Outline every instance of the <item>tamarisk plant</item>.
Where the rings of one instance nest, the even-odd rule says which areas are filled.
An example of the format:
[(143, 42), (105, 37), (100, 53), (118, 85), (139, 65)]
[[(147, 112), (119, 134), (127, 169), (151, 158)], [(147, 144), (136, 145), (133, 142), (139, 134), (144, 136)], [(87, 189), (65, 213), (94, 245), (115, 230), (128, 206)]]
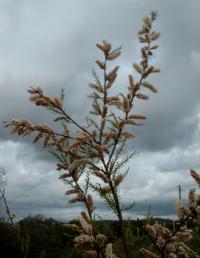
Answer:
[(6, 170), (2, 167), (0, 167), (0, 200), (2, 199), (3, 202), (5, 207), (5, 211), (8, 216), (8, 220), (13, 226), (14, 222), (13, 221), (15, 217), (16, 217), (14, 213), (13, 214), (8, 204), (8, 202), (6, 196), (6, 184), (7, 186)]
[(6, 169), (2, 167), (0, 167), (0, 200), (2, 199), (8, 219), (7, 222), (11, 224), (15, 235), (17, 240), (19, 243), (21, 253), (21, 257), (26, 258), (27, 258), (28, 254), (29, 244), (29, 238), (25, 233), (25, 236), (23, 236), (21, 230), (20, 225), (15, 224), (14, 221), (16, 217), (16, 215), (14, 214), (9, 206), (6, 196), (6, 190), (7, 180), (6, 173)]
[[(75, 195), (69, 201), (69, 203), (83, 203), (86, 209), (80, 213), (80, 227), (73, 225), (65, 225), (72, 228), (80, 234), (74, 240), (75, 246), (83, 246), (86, 248), (85, 255), (89, 255), (93, 257), (116, 257), (113, 252), (112, 247), (112, 243), (108, 243), (107, 237), (95, 230), (95, 208), (92, 196), (91, 191), (95, 192), (103, 199), (105, 203), (116, 215), (119, 221), (124, 250), (124, 254), (126, 258), (130, 258), (130, 251), (125, 236), (125, 228), (123, 216), (123, 211), (129, 209), (134, 205), (128, 206), (120, 204), (120, 185), (129, 171), (123, 172), (123, 167), (133, 155), (133, 152), (123, 159), (121, 157), (127, 141), (135, 136), (130, 126), (138, 126), (138, 120), (145, 120), (145, 116), (134, 112), (136, 99), (144, 100), (148, 100), (149, 96), (142, 91), (145, 88), (156, 94), (157, 90), (147, 79), (151, 74), (160, 72), (160, 69), (150, 64), (149, 60), (153, 52), (159, 46), (153, 43), (159, 38), (160, 34), (152, 29), (152, 25), (156, 18), (156, 12), (152, 12), (150, 16), (143, 19), (143, 25), (141, 29), (138, 33), (138, 39), (143, 46), (141, 48), (141, 62), (133, 64), (133, 68), (139, 76), (139, 80), (135, 80), (133, 75), (129, 75), (128, 82), (127, 93), (112, 94), (112, 88), (116, 80), (119, 70), (119, 66), (109, 69), (111, 63), (120, 56), (122, 49), (120, 48), (113, 49), (111, 44), (104, 40), (96, 45), (103, 55), (103, 59), (95, 61), (101, 73), (99, 74), (93, 69), (94, 82), (90, 83), (89, 87), (93, 90), (89, 97), (92, 101), (90, 114), (86, 118), (84, 126), (73, 119), (65, 110), (63, 106), (64, 96), (63, 89), (59, 97), (52, 97), (46, 96), (41, 88), (30, 88), (28, 91), (31, 101), (38, 106), (41, 106), (55, 113), (57, 116), (54, 121), (61, 124), (63, 129), (62, 131), (57, 131), (45, 124), (32, 124), (30, 121), (21, 119), (13, 119), (5, 123), (5, 127), (12, 127), (12, 132), (21, 136), (25, 136), (36, 133), (33, 143), (43, 140), (44, 147), (58, 158), (57, 168), (61, 173), (60, 177), (69, 187), (65, 195)], [(97, 177), (101, 183), (93, 183), (91, 179)], [(78, 130), (75, 136), (71, 131), (74, 127)]]
[[(200, 195), (195, 193), (195, 189), (190, 189), (188, 195), (188, 199), (189, 199), (187, 207), (184, 206), (181, 200), (176, 201), (176, 210), (179, 221), (177, 227), (174, 232), (170, 231), (169, 229), (164, 227), (160, 224), (147, 224), (145, 227), (145, 232), (151, 241), (156, 250), (160, 254), (158, 255), (144, 248), (141, 249), (141, 253), (142, 253), (144, 257), (155, 258), (163, 258), (167, 257), (169, 258), (186, 257), (184, 258), (193, 257), (200, 257), (195, 251), (188, 247), (188, 243), (192, 237), (192, 230), (187, 228), (185, 224), (186, 221), (191, 220), (199, 227), (200, 205)], [(191, 175), (200, 187), (200, 175), (195, 171), (191, 169)]]

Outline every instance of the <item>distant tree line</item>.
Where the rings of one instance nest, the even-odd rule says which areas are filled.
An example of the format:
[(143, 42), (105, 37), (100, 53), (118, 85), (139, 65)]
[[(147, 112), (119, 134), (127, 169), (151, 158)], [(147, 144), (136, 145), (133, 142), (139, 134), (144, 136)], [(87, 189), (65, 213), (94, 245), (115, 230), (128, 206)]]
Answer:
[[(13, 226), (2, 217), (0, 221), (0, 250), (1, 258), (7, 258), (11, 257), (16, 258), (76, 258), (82, 257), (82, 248), (74, 248), (73, 238), (77, 235), (73, 230), (71, 230), (62, 223), (50, 218), (45, 218), (40, 215), (33, 217), (28, 217), (20, 221)], [(127, 243), (134, 248), (134, 257), (141, 257), (140, 249), (143, 247), (151, 247), (151, 243), (149, 239), (143, 232), (143, 227), (141, 226), (147, 223), (146, 218), (138, 224), (138, 220), (133, 220), (125, 221), (129, 229), (126, 231)], [(96, 225), (102, 232), (108, 236), (109, 240), (113, 242), (113, 247), (116, 253), (120, 254), (123, 242), (119, 241), (120, 229), (118, 221), (96, 221)], [(193, 238), (191, 241), (190, 246), (200, 253), (200, 248), (199, 244), (200, 240), (200, 232), (194, 230)], [(158, 219), (152, 219), (151, 224), (155, 223), (155, 220), (159, 223), (165, 223), (166, 227), (172, 227), (172, 220)], [(74, 220), (69, 223), (74, 225), (79, 225), (79, 221)], [(139, 237), (137, 237), (137, 227), (139, 227), (141, 233)], [(16, 237), (16, 231), (20, 236), (21, 242)], [(189, 226), (189, 228), (193, 228), (192, 222)], [(23, 249), (26, 252), (22, 252)], [(119, 257), (123, 257), (123, 255)]]

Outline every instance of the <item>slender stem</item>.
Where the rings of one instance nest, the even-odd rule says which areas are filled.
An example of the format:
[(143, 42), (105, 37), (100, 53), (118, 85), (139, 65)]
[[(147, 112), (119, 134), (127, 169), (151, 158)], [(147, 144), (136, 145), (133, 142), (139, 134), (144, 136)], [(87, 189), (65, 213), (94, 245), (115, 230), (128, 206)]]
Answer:
[(93, 138), (93, 136), (90, 132), (80, 125), (73, 119), (62, 109), (61, 110), (62, 114), (68, 118), (66, 119), (69, 119), (73, 124), (84, 132), (88, 134), (94, 141), (96, 144), (100, 144), (99, 143), (95, 138), (94, 136)]
[[(130, 251), (126, 241), (125, 234), (124, 222), (121, 209), (120, 207), (119, 200), (114, 187), (111, 180), (110, 180), (110, 184), (111, 190), (115, 203), (115, 205), (119, 221), (121, 234), (123, 242), (125, 253), (127, 258), (131, 257), (130, 256)], [(109, 156), (107, 163), (105, 161), (103, 156), (103, 154), (101, 159), (103, 163), (103, 164), (109, 178), (110, 179), (109, 166), (110, 163), (115, 152), (117, 146), (119, 142), (120, 137), (123, 130), (123, 128), (119, 128), (119, 130), (112, 150)], [(133, 94), (129, 102), (130, 106), (129, 110), (125, 113), (125, 120), (129, 119), (128, 118), (128, 116), (132, 108), (132, 103), (134, 98), (136, 94)], [(143, 73), (138, 83), (138, 89), (140, 88), (143, 78)], [(148, 58), (147, 56), (145, 67), (144, 65), (144, 70), (148, 65)], [(150, 50), (150, 43), (148, 43), (148, 50)]]
[(126, 258), (130, 258), (130, 251), (128, 246), (127, 243), (125, 236), (125, 233), (124, 222), (120, 206), (118, 197), (111, 181), (110, 185), (111, 189), (114, 199), (116, 208), (119, 221), (120, 228), (121, 234), (122, 239), (123, 243), (126, 256)]
[[(115, 205), (116, 210), (119, 221), (120, 229), (125, 252), (126, 256), (126, 258), (130, 258), (129, 250), (125, 237), (125, 232), (123, 219), (118, 197), (115, 191), (115, 189), (111, 180), (110, 181), (109, 186), (110, 184), (112, 194), (114, 199)], [(113, 154), (114, 154), (115, 149), (119, 139), (120, 135), (118, 136), (111, 154), (107, 163), (106, 162), (103, 153), (101, 153), (101, 160), (103, 164), (105, 171), (102, 171), (108, 176), (109, 180), (110, 178), (109, 164)], [(104, 90), (103, 105), (103, 109), (105, 108), (107, 95), (106, 80), (107, 82), (106, 75), (106, 68), (107, 56), (105, 53), (104, 68), (104, 85), (103, 83)], [(105, 115), (103, 111), (102, 114), (101, 121), (100, 134), (100, 138), (99, 143), (101, 146), (102, 142), (103, 131), (105, 127), (105, 121), (103, 124), (103, 121), (106, 117), (106, 113)]]
[(6, 213), (7, 213), (11, 224), (13, 225), (14, 223), (13, 222), (13, 218), (10, 212), (10, 210), (5, 196), (5, 192), (0, 190), (0, 193), (3, 199), (3, 200), (5, 207)]
[[(130, 258), (129, 250), (125, 237), (125, 232), (122, 214), (117, 194), (116, 195), (115, 189), (111, 180), (110, 181), (109, 186), (110, 184), (112, 194), (114, 199), (115, 205), (116, 210), (119, 221), (121, 234), (125, 252), (126, 256), (126, 258)], [(105, 108), (107, 95), (106, 80), (107, 82), (106, 75), (106, 68), (107, 56), (105, 53), (104, 68), (104, 82), (103, 86), (104, 90), (103, 103), (103, 109)], [(101, 152), (100, 158), (103, 164), (104, 168), (105, 169), (100, 169), (108, 176), (109, 180), (110, 178), (109, 164), (110, 160), (106, 163), (103, 152), (102, 154)], [(105, 115), (103, 111), (102, 113), (101, 119), (100, 134), (99, 143), (101, 146), (102, 142), (103, 131), (105, 127), (105, 121), (103, 124), (103, 121), (106, 117), (106, 113)], [(119, 136), (117, 140), (116, 139), (116, 146), (117, 145), (119, 138)], [(113, 154), (115, 150), (115, 146), (113, 150), (112, 149)]]
[[(107, 60), (107, 56), (105, 53), (104, 68), (104, 79), (103, 88), (104, 92), (103, 103), (103, 109), (105, 108), (107, 95), (106, 80), (106, 76)], [(100, 135), (100, 139), (99, 141), (101, 145), (102, 141), (102, 137), (103, 131), (105, 127), (105, 121), (103, 125), (103, 119), (107, 118), (106, 117), (106, 113), (105, 116), (103, 113), (101, 120)]]
[[(121, 128), (120, 128), (117, 135), (113, 148), (109, 157), (109, 159), (107, 163), (107, 165), (108, 167), (111, 161), (116, 148), (118, 144), (119, 139), (121, 135), (123, 129)], [(129, 114), (132, 108), (131, 107), (133, 101), (135, 96), (135, 94), (133, 94), (131, 98), (129, 103), (130, 105), (130, 106), (129, 110), (125, 113), (125, 118), (123, 119), (127, 120)], [(140, 79), (138, 83), (138, 89), (139, 89), (143, 80), (143, 74), (142, 74)], [(148, 57), (146, 60), (145, 69), (148, 65)], [(150, 49), (150, 43), (148, 43), (148, 52)]]

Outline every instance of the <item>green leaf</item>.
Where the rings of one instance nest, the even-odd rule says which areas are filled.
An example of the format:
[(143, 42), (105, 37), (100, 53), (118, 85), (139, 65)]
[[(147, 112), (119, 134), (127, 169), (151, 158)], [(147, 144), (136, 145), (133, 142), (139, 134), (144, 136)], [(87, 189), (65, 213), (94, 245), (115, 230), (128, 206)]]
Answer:
[(97, 74), (94, 68), (92, 68), (92, 75), (96, 83), (101, 87), (102, 87), (102, 85), (100, 79)]
[(63, 103), (65, 96), (65, 92), (64, 88), (61, 88), (60, 93), (60, 98)]
[(135, 200), (134, 203), (133, 203), (129, 205), (122, 205), (121, 207), (121, 211), (124, 211), (132, 209), (135, 205)]
[(61, 155), (60, 155), (59, 151), (49, 148), (48, 149), (49, 154), (50, 153), (58, 160), (62, 163), (64, 162), (64, 161)]
[(89, 127), (93, 125), (95, 128), (99, 130), (99, 127), (95, 120), (92, 119), (88, 117), (86, 117), (87, 122), (88, 126)]

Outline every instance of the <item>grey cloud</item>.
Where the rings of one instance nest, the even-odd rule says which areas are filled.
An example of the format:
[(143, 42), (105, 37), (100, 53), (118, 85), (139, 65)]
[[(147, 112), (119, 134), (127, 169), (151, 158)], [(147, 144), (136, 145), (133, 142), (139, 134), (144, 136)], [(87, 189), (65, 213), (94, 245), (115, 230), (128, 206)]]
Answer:
[[(124, 52), (120, 61), (123, 73), (128, 71), (123, 68), (131, 64), (138, 55), (138, 44), (136, 44), (136, 32), (141, 24), (141, 18), (152, 9), (156, 9), (161, 13), (157, 23), (159, 28), (163, 33), (160, 41), (161, 49), (158, 55), (158, 62), (161, 66), (163, 72), (152, 80), (158, 85), (160, 93), (156, 97), (152, 97), (148, 103), (138, 104), (138, 110), (145, 113), (149, 117), (144, 129), (138, 132), (135, 145), (137, 149), (165, 149), (177, 144), (185, 145), (193, 139), (187, 132), (190, 126), (196, 127), (196, 121), (186, 121), (188, 117), (193, 116), (198, 109), (197, 86), (199, 78), (190, 72), (189, 58), (191, 54), (198, 50), (198, 40), (192, 40), (197, 34), (196, 18), (198, 19), (197, 13), (193, 9), (198, 10), (197, 6), (191, 7), (191, 3), (186, 3), (181, 13), (169, 19), (170, 10), (178, 8), (179, 2), (161, 3), (157, 1), (146, 3), (137, 1), (133, 2), (129, 1), (124, 5), (119, 1), (111, 1), (109, 7), (105, 1), (90, 4), (86, 1), (84, 5), (75, 3), (67, 4), (61, 0), (60, 5), (55, 5), (51, 2), (47, 9), (44, 3), (42, 5), (38, 2), (26, 4), (22, 0), (20, 7), (16, 7), (16, 12), (20, 12), (20, 19), (8, 24), (9, 28), (16, 31), (9, 40), (10, 33), (7, 32), (8, 40), (15, 43), (15, 47), (11, 44), (4, 44), (5, 53), (2, 60), (5, 69), (4, 73), (5, 79), (1, 82), (2, 88), (5, 84), (7, 89), (2, 97), (2, 102), (5, 107), (2, 117), (6, 119), (17, 116), (28, 118), (34, 121), (45, 121), (50, 122), (50, 115), (46, 112), (39, 112), (27, 102), (25, 90), (32, 85), (40, 85), (45, 87), (47, 94), (55, 95), (61, 87), (66, 88), (66, 110), (81, 122), (89, 107), (87, 98), (88, 90), (87, 84), (91, 80), (90, 69), (93, 65), (93, 60), (99, 55), (95, 47), (95, 42), (104, 38), (124, 47)], [(118, 87), (120, 91), (127, 75), (122, 74), (118, 82)], [(16, 17), (16, 15), (11, 15), (15, 7), (7, 6), (7, 16)], [(132, 14), (137, 7), (139, 11), (134, 16), (134, 23), (132, 19)], [(87, 15), (89, 4), (93, 15)], [(109, 13), (115, 7), (115, 14), (111, 17)], [(11, 101), (15, 101), (15, 109), (10, 105)], [(69, 15), (77, 10), (76, 16)], [(4, 137), (9, 137), (5, 130)], [(118, 22), (122, 15), (124, 18)], [(104, 19), (101, 18), (104, 13)]]
[[(79, 205), (72, 205), (68, 204), (69, 197), (63, 195), (67, 187), (58, 180), (58, 172), (55, 171), (55, 165), (53, 161), (40, 159), (34, 149), (27, 149), (25, 144), (9, 141), (2, 144), (0, 149), (1, 165), (7, 169), (8, 183), (6, 191), (9, 203), (14, 212), (17, 214), (18, 218), (29, 215), (42, 214), (46, 216), (54, 216), (59, 219), (70, 219), (72, 215), (84, 208)], [(180, 149), (174, 149), (169, 152), (144, 152), (136, 155), (130, 162), (130, 171), (122, 185), (120, 190), (123, 203), (132, 203), (136, 200), (136, 205), (130, 213), (124, 215), (137, 217), (145, 214), (149, 205), (151, 205), (153, 214), (162, 216), (167, 215), (174, 215), (173, 208), (178, 195), (177, 185), (181, 184), (183, 192), (182, 194), (185, 200), (187, 200), (187, 193), (189, 189), (195, 187), (194, 181), (190, 178), (188, 166), (193, 163), (196, 169), (200, 168), (198, 157), (199, 149), (194, 146), (189, 150), (184, 152)], [(111, 212), (107, 210), (105, 206), (97, 196), (94, 196), (95, 204), (98, 213), (110, 218), (115, 218)], [(180, 160), (185, 160), (184, 165)], [(167, 207), (160, 210), (163, 206)], [(8, 156), (5, 150), (10, 154)], [(164, 214), (167, 209), (167, 214)]]

